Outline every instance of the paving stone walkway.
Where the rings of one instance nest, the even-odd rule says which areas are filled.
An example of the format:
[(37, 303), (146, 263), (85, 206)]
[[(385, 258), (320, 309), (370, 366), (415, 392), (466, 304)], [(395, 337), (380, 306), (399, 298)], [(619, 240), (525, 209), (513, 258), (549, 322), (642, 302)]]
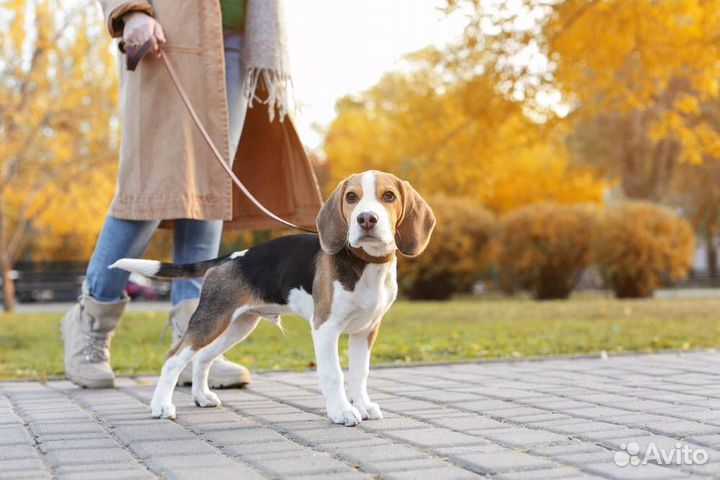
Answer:
[[(505, 362), (373, 369), (370, 379), (371, 397), (383, 407), (386, 419), (366, 422), (355, 428), (333, 425), (325, 419), (314, 373), (257, 373), (250, 389), (219, 391), (224, 407), (203, 410), (193, 405), (187, 388), (178, 389), (175, 396), (178, 414), (177, 422), (148, 418), (153, 378), (122, 378), (114, 390), (81, 390), (64, 381), (0, 383), (0, 479), (41, 478), (84, 479), (249, 479), (272, 478), (313, 479), (466, 479), (487, 477), (501, 479), (567, 479), (576, 478), (651, 479), (720, 478), (720, 355), (711, 352), (618, 357), (607, 359), (567, 359), (530, 362)], [(617, 466), (614, 460), (631, 461), (621, 448), (634, 444), (641, 450), (636, 458), (642, 459), (649, 444), (672, 454), (680, 447), (706, 453), (694, 463), (663, 465), (663, 460), (637, 465)]]

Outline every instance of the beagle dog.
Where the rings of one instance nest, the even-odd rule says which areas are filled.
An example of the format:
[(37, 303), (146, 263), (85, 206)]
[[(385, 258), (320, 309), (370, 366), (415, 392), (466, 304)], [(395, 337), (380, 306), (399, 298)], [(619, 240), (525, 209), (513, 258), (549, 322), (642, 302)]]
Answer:
[[(370, 400), (366, 389), (371, 349), (377, 336), (381, 320), (396, 298), (396, 251), (408, 257), (417, 256), (426, 248), (435, 224), (435, 217), (430, 207), (409, 183), (390, 174), (377, 171), (369, 171), (349, 177), (340, 183), (323, 206), (317, 217), (317, 233), (285, 236), (228, 256), (193, 264), (179, 265), (139, 259), (121, 259), (110, 267), (161, 278), (204, 277), (199, 304), (192, 316), (185, 334), (167, 356), (151, 402), (152, 417), (174, 419), (177, 411), (172, 403), (172, 395), (180, 373), (189, 361), (193, 362), (192, 396), (199, 407), (213, 407), (222, 404), (218, 396), (209, 390), (207, 381), (210, 365), (222, 353), (247, 337), (263, 317), (280, 325), (280, 314), (293, 312), (307, 319), (311, 325), (320, 387), (325, 401), (327, 414), (332, 422), (352, 427), (364, 419), (382, 419), (381, 407)], [(343, 333), (349, 334), (349, 369), (347, 394), (338, 354), (338, 338)]]

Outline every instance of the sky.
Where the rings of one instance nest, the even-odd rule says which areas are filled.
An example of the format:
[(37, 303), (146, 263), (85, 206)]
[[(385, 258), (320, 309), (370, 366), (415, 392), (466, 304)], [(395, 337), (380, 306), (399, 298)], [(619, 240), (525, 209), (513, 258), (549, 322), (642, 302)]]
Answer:
[(378, 82), (383, 73), (398, 68), (402, 56), (432, 44), (442, 46), (458, 38), (462, 32), (462, 18), (446, 18), (437, 8), (445, 2), (434, 0), (285, 0), (289, 49), (294, 88), (294, 96), (298, 105), (295, 118), (300, 138), (310, 148), (317, 150), (322, 146), (322, 130), (334, 119), (334, 103), (343, 96), (365, 90)]

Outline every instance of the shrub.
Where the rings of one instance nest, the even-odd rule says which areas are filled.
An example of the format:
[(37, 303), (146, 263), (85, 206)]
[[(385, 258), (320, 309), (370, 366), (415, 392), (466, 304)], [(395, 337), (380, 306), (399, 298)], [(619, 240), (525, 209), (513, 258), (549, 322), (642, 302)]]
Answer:
[(398, 280), (401, 293), (409, 298), (443, 300), (450, 298), (455, 293), (469, 292), (484, 270), (488, 269), (493, 257), (492, 237), (496, 222), (492, 213), (472, 201), (436, 196), (428, 200), (436, 216), (437, 224), (427, 250), (420, 257), (400, 259)]
[(536, 299), (558, 299), (567, 298), (577, 283), (582, 272), (590, 264), (592, 239), (596, 218), (595, 207), (580, 205), (536, 204), (521, 208), (503, 218), (500, 239), (500, 252), (498, 265), (502, 284), (506, 289), (522, 288), (530, 290)]
[(597, 264), (603, 277), (618, 298), (649, 297), (662, 282), (664, 275), (675, 281), (685, 277), (690, 267), (694, 250), (694, 240), (692, 230), (689, 223), (667, 209), (650, 203), (640, 202), (623, 202), (608, 209), (599, 221), (594, 248)]

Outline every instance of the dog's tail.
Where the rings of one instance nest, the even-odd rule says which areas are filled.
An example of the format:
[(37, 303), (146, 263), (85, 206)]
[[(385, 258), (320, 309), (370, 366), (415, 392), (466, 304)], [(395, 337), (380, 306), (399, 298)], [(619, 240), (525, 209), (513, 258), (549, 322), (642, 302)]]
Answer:
[(123, 258), (110, 265), (108, 268), (113, 269), (117, 268), (131, 272), (139, 273), (146, 276), (150, 277), (170, 279), (173, 278), (198, 278), (204, 276), (207, 271), (211, 268), (234, 258), (232, 254), (226, 256), (190, 264), (179, 264), (167, 263), (154, 260)]

